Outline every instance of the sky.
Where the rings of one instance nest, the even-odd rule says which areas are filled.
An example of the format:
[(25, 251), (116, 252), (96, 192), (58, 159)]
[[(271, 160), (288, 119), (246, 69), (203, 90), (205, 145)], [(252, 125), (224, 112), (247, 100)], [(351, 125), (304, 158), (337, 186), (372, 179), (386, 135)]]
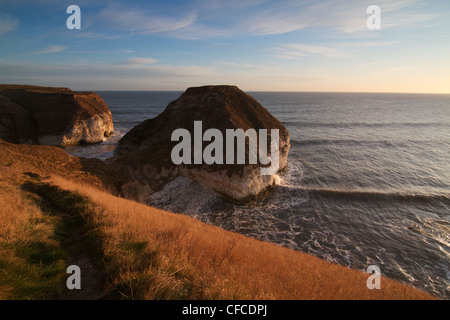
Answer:
[[(0, 0), (0, 83), (69, 87), (74, 90), (155, 90), (182, 91), (191, 86), (221, 84), (236, 85), (244, 91), (292, 91), (450, 93), (450, 0), (423, 0), (284, 0), (134, 1), (102, 0)], [(79, 5), (81, 21), (80, 29), (68, 29), (66, 21), (73, 15), (66, 10), (70, 5)], [(371, 4), (380, 7), (380, 29), (369, 29), (366, 22), (374, 14), (366, 10)]]

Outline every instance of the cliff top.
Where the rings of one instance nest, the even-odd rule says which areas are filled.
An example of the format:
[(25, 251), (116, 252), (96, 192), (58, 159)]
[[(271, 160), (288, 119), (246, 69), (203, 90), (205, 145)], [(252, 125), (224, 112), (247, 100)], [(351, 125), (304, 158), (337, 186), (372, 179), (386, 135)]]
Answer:
[(30, 85), (8, 84), (0, 84), (0, 93), (4, 93), (8, 91), (26, 91), (40, 93), (55, 93), (74, 94), (78, 94), (89, 93), (91, 92), (76, 91), (72, 91), (71, 89), (63, 87), (50, 87)]

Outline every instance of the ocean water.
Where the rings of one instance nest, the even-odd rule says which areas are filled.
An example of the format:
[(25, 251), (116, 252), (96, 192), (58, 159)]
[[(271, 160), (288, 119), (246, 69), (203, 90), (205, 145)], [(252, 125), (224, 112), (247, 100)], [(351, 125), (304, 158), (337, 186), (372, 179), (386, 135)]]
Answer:
[[(288, 128), (292, 142), (287, 173), (281, 176), (279, 184), (267, 198), (250, 206), (232, 204), (213, 194), (199, 191), (194, 198), (191, 190), (185, 194), (178, 192), (187, 182), (180, 179), (177, 186), (170, 186), (149, 200), (152, 205), (193, 216), (197, 219), (229, 230), (312, 254), (326, 260), (364, 271), (370, 265), (379, 265), (382, 275), (413, 285), (446, 300), (450, 297), (450, 95), (354, 93), (285, 93), (253, 92), (253, 96)], [(127, 131), (144, 120), (158, 115), (170, 101), (175, 100), (182, 92), (99, 92), (112, 111), (116, 133), (113, 137), (97, 145), (76, 147), (66, 150), (73, 155), (105, 159), (112, 156), (115, 144)], [(171, 192), (179, 194), (180, 201), (169, 206), (163, 200)]]

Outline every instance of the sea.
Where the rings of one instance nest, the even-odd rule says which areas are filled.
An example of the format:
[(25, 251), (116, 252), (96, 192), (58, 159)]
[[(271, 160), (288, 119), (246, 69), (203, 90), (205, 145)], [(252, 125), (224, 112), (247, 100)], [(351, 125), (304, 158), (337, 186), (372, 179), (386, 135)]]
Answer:
[[(190, 215), (199, 220), (228, 230), (304, 252), (334, 263), (363, 271), (372, 265), (379, 266), (382, 275), (408, 284), (428, 292), (442, 299), (450, 299), (450, 95), (375, 93), (248, 92), (287, 127), (291, 140), (287, 171), (280, 176), (279, 183), (267, 198), (251, 205), (239, 205), (231, 203), (218, 196), (198, 196), (194, 203), (187, 197), (181, 201), (185, 206), (168, 207), (155, 200), (153, 204), (169, 210)], [(183, 92), (156, 92), (98, 91), (111, 110), (116, 134), (99, 144), (70, 148), (66, 151), (74, 156), (106, 159), (112, 156), (117, 141), (136, 125), (161, 113), (168, 103), (178, 98)]]

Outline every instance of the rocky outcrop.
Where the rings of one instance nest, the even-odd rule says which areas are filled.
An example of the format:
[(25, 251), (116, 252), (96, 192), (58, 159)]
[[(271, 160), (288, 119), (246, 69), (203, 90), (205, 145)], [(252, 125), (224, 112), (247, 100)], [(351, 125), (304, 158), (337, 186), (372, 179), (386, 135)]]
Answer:
[(29, 144), (37, 143), (34, 134), (34, 125), (29, 111), (20, 105), (15, 103), (5, 96), (0, 95), (0, 138), (7, 142)]
[[(265, 194), (276, 182), (276, 172), (270, 175), (261, 175), (261, 168), (269, 166), (260, 162), (249, 164), (249, 138), (245, 142), (245, 164), (238, 164), (236, 155), (237, 141), (234, 147), (234, 162), (230, 163), (217, 161), (211, 164), (201, 161), (196, 163), (194, 155), (189, 155), (190, 163), (175, 164), (172, 160), (172, 152), (175, 146), (180, 144), (180, 140), (172, 141), (172, 133), (178, 129), (186, 129), (192, 138), (192, 147), (198, 135), (199, 130), (195, 128), (194, 122), (201, 123), (201, 136), (209, 129), (218, 129), (225, 138), (227, 129), (241, 129), (245, 132), (253, 128), (257, 133), (261, 129), (266, 129), (268, 134), (265, 143), (270, 152), (272, 130), (277, 129), (279, 133), (279, 171), (283, 171), (287, 165), (287, 157), (290, 146), (289, 133), (285, 127), (252, 97), (234, 86), (206, 86), (187, 89), (177, 100), (170, 103), (162, 113), (155, 118), (147, 120), (134, 128), (121, 139), (116, 147), (114, 157), (109, 161), (120, 166), (125, 175), (130, 177), (128, 181), (122, 185), (123, 196), (143, 202), (153, 193), (162, 189), (165, 184), (178, 176), (184, 176), (234, 201), (246, 202)], [(215, 138), (200, 142), (203, 151)], [(227, 158), (227, 149), (223, 140), (223, 159)]]
[(74, 92), (69, 89), (20, 85), (0, 85), (0, 139), (14, 143), (39, 144), (65, 147), (82, 143), (99, 143), (114, 131), (111, 112), (101, 97), (92, 92)]

